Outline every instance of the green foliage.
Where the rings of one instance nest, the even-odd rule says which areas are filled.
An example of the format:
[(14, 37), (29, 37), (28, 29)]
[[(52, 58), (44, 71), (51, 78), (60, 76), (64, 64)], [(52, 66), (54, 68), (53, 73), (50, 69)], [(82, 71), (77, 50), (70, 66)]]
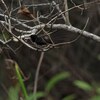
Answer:
[[(92, 94), (89, 100), (100, 100), (100, 88), (97, 84), (93, 84), (95, 85), (93, 86), (88, 83), (84, 81), (79, 80), (75, 80), (77, 81), (74, 81), (74, 84), (79, 88), (90, 93), (94, 91), (95, 89), (95, 94), (93, 96)], [(69, 100), (69, 99), (68, 98), (68, 100)]]
[[(43, 92), (38, 92), (35, 94), (31, 93), (29, 96), (28, 94), (25, 87), (22, 76), (20, 72), (20, 71), (19, 67), (17, 63), (15, 63), (15, 68), (17, 77), (19, 81), (19, 84), (22, 89), (22, 92), (25, 98), (25, 100), (34, 100), (34, 96), (38, 97), (36, 98), (38, 99), (45, 96), (45, 93)], [(13, 86), (11, 89), (10, 87), (9, 94), (9, 100), (18, 100), (18, 99), (19, 95), (18, 97), (19, 89), (17, 86), (16, 90)]]
[[(15, 68), (17, 77), (19, 81), (19, 85), (21, 86), (14, 88), (10, 88), (8, 95), (9, 93), (9, 100), (18, 100), (19, 96), (18, 94), (19, 92), (19, 87), (21, 87), (23, 95), (25, 98), (24, 100), (34, 100), (34, 96), (35, 98), (36, 96), (37, 100), (43, 97), (46, 97), (50, 91), (54, 88), (56, 84), (65, 79), (70, 77), (70, 73), (68, 72), (62, 72), (58, 74), (53, 77), (48, 81), (46, 86), (45, 87), (45, 91), (41, 92), (43, 91), (38, 91), (35, 95), (34, 93), (28, 94), (26, 90), (25, 85), (23, 81), (22, 75), (21, 75), (19, 67), (17, 63), (15, 63)], [(95, 86), (95, 90), (97, 94), (94, 95), (90, 97), (90, 100), (100, 100), (100, 89), (99, 85), (98, 88), (95, 84), (94, 86), (93, 88), (93, 86), (86, 82), (81, 80), (75, 80), (74, 83), (74, 85), (83, 90), (87, 92), (90, 92), (94, 90), (94, 88)], [(63, 98), (62, 100), (74, 100), (76, 97), (76, 95), (74, 94), (70, 95), (68, 95)]]
[(87, 91), (91, 91), (93, 88), (91, 85), (84, 81), (79, 80), (75, 80), (74, 83), (77, 87), (83, 90)]
[(96, 91), (98, 95), (99, 94), (100, 96), (100, 87), (96, 87)]
[(59, 81), (64, 80), (64, 79), (69, 77), (70, 75), (70, 73), (68, 72), (64, 72), (60, 73), (54, 76), (54, 77), (50, 79), (45, 88), (46, 91), (49, 92), (50, 92)]
[(28, 98), (28, 95), (23, 81), (22, 77), (20, 73), (19, 67), (17, 63), (15, 63), (15, 68), (18, 80), (19, 80), (19, 83), (22, 89), (23, 94), (25, 98)]
[(62, 100), (73, 100), (77, 97), (73, 94), (71, 95), (69, 95), (63, 98)]
[(35, 94), (33, 94), (33, 93), (28, 96), (27, 100), (34, 100), (34, 96), (35, 97), (38, 99), (44, 97), (45, 97), (46, 94), (43, 92), (39, 92), (39, 91)]
[[(9, 98), (9, 100), (18, 100), (19, 96), (18, 93), (19, 95), (19, 87), (14, 88), (16, 87), (11, 87), (8, 92)], [(28, 94), (28, 97), (25, 99), (23, 100), (34, 100), (34, 96), (36, 96), (37, 99), (44, 97), (45, 97), (46, 94), (43, 92), (39, 92), (39, 91), (34, 95), (32, 92), (29, 96)]]
[(95, 95), (97, 96), (93, 96), (90, 100), (100, 100), (100, 95)]
[(18, 94), (19, 88), (17, 87), (15, 88), (11, 87), (8, 92), (9, 98), (9, 100), (18, 100)]
[[(25, 98), (25, 100), (34, 100), (34, 96), (36, 96), (37, 100), (38, 99), (42, 97), (44, 97), (48, 94), (46, 92), (47, 90), (49, 93), (59, 81), (64, 80), (64, 79), (69, 77), (70, 75), (71, 74), (67, 72), (63, 72), (61, 73), (56, 75), (52, 78), (50, 80), (47, 84), (46, 87), (46, 91), (45, 91), (45, 92), (39, 92), (39, 90), (36, 94), (30, 93), (32, 94), (28, 95), (23, 81), (19, 68), (18, 64), (16, 62), (15, 67), (15, 68), (18, 80), (19, 80), (20, 86), (22, 88), (22, 92)], [(10, 99), (8, 100), (18, 100), (18, 90), (14, 89), (16, 88), (11, 88), (9, 91), (9, 95)], [(75, 97), (72, 95), (66, 97), (62, 100), (66, 100), (66, 98), (69, 98), (69, 100), (73, 100), (71, 99)]]

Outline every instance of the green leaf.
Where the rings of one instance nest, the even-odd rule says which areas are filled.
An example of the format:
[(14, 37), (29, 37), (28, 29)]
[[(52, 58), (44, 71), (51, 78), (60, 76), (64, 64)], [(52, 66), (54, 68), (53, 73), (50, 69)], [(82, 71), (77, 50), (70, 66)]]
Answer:
[(35, 94), (30, 94), (28, 98), (26, 99), (29, 100), (34, 100), (35, 96), (37, 99), (44, 97), (45, 97), (46, 94), (43, 92), (38, 92)]
[(21, 75), (19, 67), (17, 63), (15, 63), (15, 68), (18, 80), (19, 80), (19, 83), (22, 89), (23, 94), (25, 98), (28, 98), (28, 95), (24, 84), (23, 79)]
[(8, 92), (9, 98), (9, 100), (18, 100), (18, 94), (19, 88), (17, 87), (15, 88), (11, 87)]
[(96, 87), (96, 91), (99, 95), (100, 93), (100, 87)]
[(62, 99), (63, 100), (73, 100), (77, 97), (73, 94), (68, 96), (67, 96)]
[(97, 96), (93, 96), (90, 100), (100, 100), (100, 95), (95, 95)]
[(62, 80), (64, 80), (64, 79), (69, 77), (70, 75), (70, 73), (68, 72), (63, 72), (61, 73), (60, 73), (54, 76), (54, 77), (50, 79), (45, 88), (46, 91), (49, 92), (51, 91), (56, 84)]
[(74, 81), (74, 84), (79, 88), (86, 91), (91, 91), (93, 88), (91, 85), (84, 81), (79, 80), (75, 80), (77, 81)]

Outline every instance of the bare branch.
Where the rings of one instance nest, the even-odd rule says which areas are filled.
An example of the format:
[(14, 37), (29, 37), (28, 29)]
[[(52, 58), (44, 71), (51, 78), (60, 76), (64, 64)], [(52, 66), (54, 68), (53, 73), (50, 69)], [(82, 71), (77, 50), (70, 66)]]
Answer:
[[(92, 33), (86, 31), (82, 31), (82, 30), (72, 26), (69, 26), (65, 24), (52, 24), (54, 25), (50, 24), (46, 25), (44, 24), (42, 24), (34, 26), (32, 30), (28, 31), (25, 32), (27, 33), (28, 32), (31, 34), (29, 35), (25, 35), (27, 36), (23, 35), (19, 37), (24, 37), (29, 36), (36, 33), (33, 33), (37, 31), (33, 29), (40, 29), (45, 27), (50, 28), (51, 28), (51, 25), (53, 29), (61, 29), (66, 30), (71, 32), (80, 34), (84, 36), (92, 39), (98, 42), (100, 42), (100, 37)], [(24, 30), (20, 31), (18, 32), (24, 32), (22, 31)], [(18, 31), (17, 29), (16, 31)], [(17, 38), (18, 38), (18, 37), (17, 36)]]
[[(57, 24), (51, 23), (60, 16), (62, 15), (62, 17), (65, 17), (64, 14), (68, 14), (68, 10), (69, 11), (76, 8), (81, 7), (84, 5), (84, 4), (79, 5), (77, 6), (78, 5), (75, 6), (68, 9), (68, 7), (67, 7), (65, 11), (62, 12), (59, 7), (59, 6), (56, 5), (54, 1), (54, 4), (52, 4), (58, 7), (55, 8), (57, 8), (60, 13), (61, 14), (59, 14), (51, 19), (50, 21), (45, 24), (40, 24), (39, 20), (38, 23), (40, 25), (33, 26), (33, 27), (21, 22), (22, 21), (18, 21), (17, 19), (10, 17), (10, 15), (8, 15), (0, 14), (1, 17), (3, 17), (8, 20), (8, 21), (1, 20), (0, 21), (0, 22), (5, 28), (12, 36), (13, 37), (16, 39), (17, 39), (25, 45), (30, 48), (34, 50), (37, 50), (37, 48), (35, 48), (29, 44), (24, 41), (24, 39), (31, 36), (32, 35), (36, 34), (38, 30), (43, 30), (45, 34), (46, 32), (47, 34), (45, 35), (49, 35), (49, 33), (48, 33), (43, 29), (46, 28), (50, 28), (50, 30), (52, 26), (52, 29), (60, 29), (68, 31), (72, 33), (72, 34), (76, 33), (75, 34), (77, 33), (84, 36), (92, 39), (98, 42), (100, 42), (100, 37), (92, 33), (85, 31), (83, 30), (85, 29), (79, 29), (68, 24), (67, 25), (65, 24)], [(12, 25), (11, 26), (11, 21), (13, 21), (21, 25), (26, 28), (28, 28), (28, 31), (26, 31), (23, 29), (19, 29), (15, 27)], [(15, 29), (15, 31), (21, 33), (25, 33), (25, 35), (17, 36), (13, 33), (12, 34), (12, 29)], [(52, 43), (52, 46), (49, 48), (44, 49), (42, 48), (43, 51), (46, 51), (55, 46), (59, 45), (60, 44), (56, 44)], [(1, 44), (5, 44), (12, 40), (11, 38), (10, 40), (6, 41), (5, 42), (1, 40), (1, 42), (0, 40)], [(87, 5), (95, 3), (93, 2), (88, 2), (90, 3), (86, 3)], [(61, 45), (66, 44), (67, 44), (67, 42), (65, 43), (60, 43)], [(76, 40), (72, 40), (74, 41), (68, 43), (71, 43)], [(66, 2), (66, 5), (64, 6), (68, 6)], [(65, 16), (68, 17), (68, 16), (69, 15)], [(8, 22), (10, 20), (10, 23)]]
[[(60, 9), (59, 5), (57, 5), (55, 1), (51, 2), (56, 6), (56, 9), (60, 12), (58, 13), (62, 13), (61, 9)], [(63, 13), (62, 16), (65, 22), (66, 22), (66, 19)]]
[[(27, 25), (21, 22), (14, 18), (10, 17), (11, 20), (16, 22), (24, 27), (31, 29), (34, 27), (32, 27)], [(10, 18), (6, 15), (2, 14), (0, 14), (1, 17), (5, 17), (9, 19)], [(1, 19), (0, 21), (1, 23)]]

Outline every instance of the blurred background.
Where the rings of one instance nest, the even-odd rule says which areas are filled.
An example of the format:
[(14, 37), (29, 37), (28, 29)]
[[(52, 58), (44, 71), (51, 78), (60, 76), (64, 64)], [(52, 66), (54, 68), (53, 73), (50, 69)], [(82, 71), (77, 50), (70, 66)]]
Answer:
[[(61, 46), (51, 49), (46, 52), (45, 52), (39, 75), (38, 84), (38, 85), (37, 89), (43, 91), (46, 85), (50, 79), (56, 75), (57, 75), (62, 72), (68, 72), (72, 75), (70, 77), (59, 82), (57, 84), (52, 90), (47, 97), (39, 100), (89, 100), (90, 97), (95, 95), (95, 88), (98, 84), (99, 87), (100, 79), (100, 43), (97, 42), (91, 39), (87, 38), (83, 36), (80, 36), (75, 42)], [(25, 75), (25, 76), (30, 78), (25, 81), (25, 85), (30, 94), (33, 90), (35, 73), (40, 56), (41, 52), (35, 51), (32, 50), (20, 43), (14, 43), (12, 42), (8, 44), (15, 50), (16, 50), (16, 54), (15, 54), (8, 48), (4, 46), (0, 46), (0, 100), (8, 100), (7, 97), (7, 92), (10, 88), (15, 86), (18, 82), (17, 80), (12, 77), (16, 74), (15, 73), (14, 66), (12, 62), (12, 60), (16, 61)], [(77, 5), (83, 4), (82, 9), (76, 8), (72, 10), (69, 11), (69, 16), (70, 22), (73, 26), (78, 28), (83, 29), (87, 21), (88, 18), (89, 20), (85, 29), (87, 31), (97, 35), (100, 36), (100, 3), (96, 2), (86, 5), (83, 3), (95, 1), (97, 0), (67, 0), (68, 2), (68, 7), (70, 8), (74, 6), (73, 2)], [(80, 34), (76, 34), (68, 32), (61, 30), (53, 30), (56, 32), (52, 33), (52, 38), (55, 43), (57, 43), (74, 40)], [(84, 89), (81, 89), (73, 84), (75, 80), (80, 80), (85, 82), (89, 84), (89, 85), (93, 85), (94, 90), (90, 92), (84, 91)], [(38, 11), (37, 10), (42, 14), (40, 15), (48, 15), (52, 9), (52, 5), (51, 4), (48, 10), (48, 6), (40, 7), (36, 7), (32, 10), (34, 11)], [(52, 0), (23, 0), (23, 4), (27, 5), (36, 4), (46, 3), (49, 2), (49, 4)], [(10, 8), (13, 1), (13, 9), (14, 9), (20, 6), (17, 0), (4, 0), (7, 5), (10, 11)], [(0, 25), (0, 31), (1, 29), (0, 35), (1, 40), (3, 35), (7, 33), (2, 25)], [(24, 18), (24, 16), (16, 14), (17, 10), (13, 13), (12, 12), (12, 17), (19, 18)], [(63, 12), (63, 0), (55, 0), (56, 3), (59, 3), (61, 9)], [(72, 95), (76, 95), (74, 99), (61, 99), (67, 96)], [(4, 8), (1, 2), (0, 1), (0, 12), (1, 14), (3, 10), (4, 12)], [(64, 21), (63, 20), (59, 18), (56, 22), (57, 23), (64, 23)], [(52, 15), (48, 18), (52, 19)], [(9, 37), (10, 36), (6, 35), (5, 36), (9, 38)], [(43, 20), (45, 22), (49, 20)], [(18, 35), (20, 33), (14, 33)], [(57, 11), (55, 10), (54, 14)]]

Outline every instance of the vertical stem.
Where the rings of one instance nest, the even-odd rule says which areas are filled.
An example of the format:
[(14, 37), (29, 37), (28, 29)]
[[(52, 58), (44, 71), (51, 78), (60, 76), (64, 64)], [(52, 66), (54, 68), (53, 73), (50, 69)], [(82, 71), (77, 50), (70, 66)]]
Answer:
[(70, 25), (69, 15), (68, 8), (68, 1), (66, 0), (64, 0), (65, 11), (67, 11), (65, 14), (66, 20), (66, 24), (69, 25)]
[(86, 8), (87, 10), (87, 0), (83, 0), (85, 10)]
[(34, 100), (37, 100), (36, 96), (37, 88), (38, 81), (39, 73), (42, 62), (44, 56), (44, 52), (41, 52), (41, 53), (38, 65), (37, 66), (35, 77), (34, 84), (34, 91), (33, 92), (35, 96), (34, 95)]

